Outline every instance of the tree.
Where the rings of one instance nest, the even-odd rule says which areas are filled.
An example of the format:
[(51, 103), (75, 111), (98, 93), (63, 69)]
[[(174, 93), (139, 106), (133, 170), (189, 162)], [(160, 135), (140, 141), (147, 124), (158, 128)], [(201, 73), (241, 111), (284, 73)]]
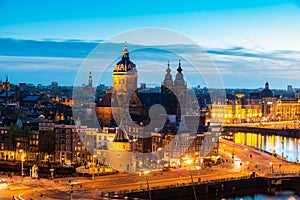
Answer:
[(39, 149), (43, 156), (44, 155), (45, 157), (45, 154), (52, 156), (54, 156), (55, 148), (55, 132), (52, 130), (48, 130), (48, 131), (40, 133), (39, 140)]
[[(6, 145), (5, 149), (12, 151), (14, 151), (16, 155), (16, 138), (21, 137), (22, 135), (22, 131), (19, 127), (18, 125), (11, 123), (9, 126), (8, 132), (6, 137), (5, 144)], [(16, 158), (16, 156), (15, 157), (14, 155), (14, 161)]]
[(18, 110), (16, 110), (10, 114), (9, 117), (10, 118), (14, 119), (19, 117), (22, 116), (22, 111)]

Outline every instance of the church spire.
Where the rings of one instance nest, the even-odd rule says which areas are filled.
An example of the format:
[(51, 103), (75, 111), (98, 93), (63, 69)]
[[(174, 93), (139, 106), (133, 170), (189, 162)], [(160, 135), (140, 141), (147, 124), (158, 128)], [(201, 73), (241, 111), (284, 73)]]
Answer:
[(268, 80), (265, 84), (265, 89), (269, 89), (269, 85)]
[(170, 74), (171, 71), (169, 62), (168, 60), (168, 65), (166, 66), (168, 66), (166, 70), (167, 74)]
[(179, 64), (177, 69), (177, 73), (174, 82), (174, 88), (173, 90), (176, 95), (176, 96), (179, 101), (179, 106), (177, 106), (176, 116), (184, 115), (186, 112), (186, 101), (187, 89), (187, 85), (184, 79), (184, 77), (182, 73), (183, 69), (181, 67), (181, 60), (179, 60)]
[(88, 86), (91, 87), (92, 87), (92, 72), (90, 70), (89, 75), (89, 82)]
[(173, 87), (173, 81), (171, 73), (170, 64), (168, 60), (167, 70), (166, 68), (166, 73), (163, 83), (162, 81), (161, 91), (166, 93), (170, 92), (170, 91)]
[(181, 60), (179, 58), (179, 65), (177, 69), (177, 71), (181, 74), (182, 74), (182, 70), (183, 71), (181, 67)]
[(127, 41), (124, 42), (124, 47), (122, 53), (122, 57), (125, 58), (129, 58), (129, 52), (127, 48)]
[(4, 84), (5, 84), (5, 93), (6, 99), (8, 102), (8, 90), (10, 89), (10, 85), (8, 81), (8, 77), (6, 74), (6, 80)]

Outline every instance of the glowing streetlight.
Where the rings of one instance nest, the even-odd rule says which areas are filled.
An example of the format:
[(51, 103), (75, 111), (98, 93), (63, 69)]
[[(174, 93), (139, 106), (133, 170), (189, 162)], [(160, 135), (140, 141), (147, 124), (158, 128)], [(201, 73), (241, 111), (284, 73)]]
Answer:
[(92, 156), (92, 180), (94, 180), (94, 162), (95, 158), (93, 154)]
[(190, 164), (193, 162), (191, 161), (193, 160), (189, 159), (187, 160), (186, 161), (186, 162), (189, 166), (191, 180), (192, 182), (193, 191), (194, 195), (194, 199), (197, 200), (197, 195), (196, 194), (195, 187), (192, 175), (191, 167)]
[(247, 160), (246, 164), (247, 162), (247, 174), (249, 177), (249, 161)]
[(23, 150), (18, 151), (21, 153), (21, 172), (22, 182), (23, 180), (23, 167), (24, 157)]
[(273, 171), (273, 163), (271, 162), (269, 163), (270, 167), (270, 173), (274, 172)]

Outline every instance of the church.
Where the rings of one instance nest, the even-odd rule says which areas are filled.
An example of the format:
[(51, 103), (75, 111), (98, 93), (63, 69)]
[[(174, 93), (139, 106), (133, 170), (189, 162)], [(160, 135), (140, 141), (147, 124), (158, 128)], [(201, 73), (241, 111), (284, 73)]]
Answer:
[(124, 108), (127, 107), (131, 118), (137, 125), (146, 125), (150, 123), (149, 110), (153, 105), (158, 104), (164, 107), (166, 114), (176, 116), (176, 122), (180, 121), (181, 116), (185, 114), (180, 112), (186, 112), (186, 108), (185, 101), (186, 103), (187, 85), (185, 79), (184, 81), (183, 71), (180, 60), (178, 66), (175, 80), (173, 80), (169, 62), (167, 66), (165, 77), (161, 84), (161, 92), (144, 92), (138, 89), (137, 85), (138, 75), (136, 65), (130, 59), (126, 43), (125, 44), (121, 60), (115, 64), (113, 72), (113, 89), (106, 91), (105, 95), (96, 105), (96, 113), (102, 127), (113, 126), (118, 126), (120, 119), (115, 118), (119, 116), (123, 116)]

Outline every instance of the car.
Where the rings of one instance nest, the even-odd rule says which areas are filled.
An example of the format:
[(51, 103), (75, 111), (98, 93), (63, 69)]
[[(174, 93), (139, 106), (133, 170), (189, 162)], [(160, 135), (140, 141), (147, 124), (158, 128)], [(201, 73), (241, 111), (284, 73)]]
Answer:
[(78, 180), (72, 180), (71, 185), (78, 185), (82, 184), (82, 182)]
[(8, 184), (4, 179), (0, 179), (0, 191), (2, 189), (6, 189), (8, 185)]
[(162, 171), (171, 171), (171, 168), (169, 167), (164, 167), (163, 166)]

